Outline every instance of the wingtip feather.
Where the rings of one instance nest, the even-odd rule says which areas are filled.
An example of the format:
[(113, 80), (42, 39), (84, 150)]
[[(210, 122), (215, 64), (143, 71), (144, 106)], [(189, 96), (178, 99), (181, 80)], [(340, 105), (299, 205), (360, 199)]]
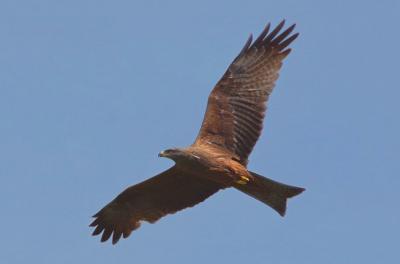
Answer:
[(259, 46), (263, 41), (265, 37), (266, 35), (267, 37), (268, 31), (269, 33), (271, 23), (267, 23), (267, 24), (262, 32), (259, 36), (255, 41), (253, 45), (255, 46)]
[(243, 55), (248, 49), (250, 46), (252, 42), (253, 36), (254, 35), (250, 34), (244, 46), (240, 52), (238, 56), (239, 57)]
[(104, 227), (100, 226), (97, 226), (93, 232), (92, 231), (92, 236), (97, 236), (98, 235), (103, 231)]
[(285, 22), (285, 20), (282, 20), (274, 29), (269, 35), (265, 38), (264, 43), (270, 43), (276, 36), (284, 26)]
[(114, 233), (112, 239), (112, 244), (114, 245), (120, 240), (122, 233), (123, 232), (118, 231), (114, 231)]
[[(281, 51), (283, 50), (291, 44), (299, 35), (299, 33), (296, 33), (294, 34), (279, 44), (278, 50), (279, 49)], [(289, 48), (288, 50), (290, 50)]]
[(101, 238), (101, 242), (104, 242), (108, 240), (112, 234), (113, 232), (113, 230), (111, 229), (106, 228), (103, 233)]

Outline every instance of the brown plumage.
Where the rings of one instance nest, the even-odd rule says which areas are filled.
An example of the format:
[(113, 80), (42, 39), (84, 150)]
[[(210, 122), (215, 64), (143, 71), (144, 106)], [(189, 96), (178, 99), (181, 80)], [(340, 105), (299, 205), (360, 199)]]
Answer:
[(286, 200), (300, 193), (305, 189), (278, 183), (246, 169), (248, 158), (261, 133), (266, 107), (266, 103), (272, 91), (279, 74), (283, 59), (290, 53), (288, 46), (299, 34), (292, 34), (295, 24), (281, 32), (284, 25), (284, 20), (277, 27), (270, 32), (270, 23), (253, 43), (251, 35), (240, 53), (235, 59), (210, 94), (206, 111), (202, 126), (196, 140), (191, 146), (184, 148), (175, 148), (163, 151), (158, 156), (170, 158), (175, 161), (175, 165), (171, 168), (152, 178), (128, 188), (102, 209), (94, 215), (95, 220), (91, 224), (95, 229), (92, 235), (98, 235), (102, 232), (101, 242), (107, 241), (112, 235), (112, 244), (117, 243), (121, 236), (125, 238), (129, 236), (131, 232), (139, 227), (142, 220), (153, 223), (164, 216), (195, 205), (203, 201), (221, 189), (233, 187), (270, 206), (283, 216), (286, 210)]

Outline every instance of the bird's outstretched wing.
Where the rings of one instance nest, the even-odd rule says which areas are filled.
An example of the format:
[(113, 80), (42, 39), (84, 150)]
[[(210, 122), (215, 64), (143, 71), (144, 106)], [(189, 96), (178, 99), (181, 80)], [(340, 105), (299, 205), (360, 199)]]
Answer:
[(224, 187), (215, 183), (199, 177), (191, 175), (183, 174), (175, 166), (143, 182), (128, 188), (102, 209), (98, 213), (94, 215), (95, 220), (89, 225), (95, 228), (93, 235), (98, 235), (103, 232), (101, 239), (102, 243), (112, 237), (112, 243), (116, 244), (122, 235), (126, 239), (131, 232), (139, 227), (141, 221), (145, 221), (153, 223), (165, 215), (174, 213), (185, 208), (193, 206), (203, 201)]
[(279, 74), (283, 59), (288, 55), (291, 50), (286, 48), (299, 34), (291, 34), (295, 26), (294, 24), (281, 33), (284, 24), (283, 20), (276, 28), (269, 32), (270, 24), (268, 24), (264, 30), (253, 43), (251, 35), (240, 53), (231, 64), (226, 72), (217, 84), (209, 96), (207, 108), (200, 132), (194, 144), (215, 144), (225, 148), (237, 156), (243, 164), (247, 164), (247, 159), (260, 135), (262, 129), (264, 116), (266, 108), (266, 103), (271, 93)]

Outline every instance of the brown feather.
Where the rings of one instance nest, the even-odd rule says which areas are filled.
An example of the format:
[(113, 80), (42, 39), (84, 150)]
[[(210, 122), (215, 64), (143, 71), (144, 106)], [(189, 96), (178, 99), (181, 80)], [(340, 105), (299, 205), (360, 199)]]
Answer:
[(200, 145), (211, 143), (223, 147), (240, 158), (240, 162), (245, 165), (251, 152), (261, 133), (266, 107), (266, 103), (274, 87), (276, 81), (279, 75), (279, 71), (282, 65), (282, 61), (290, 51), (290, 49), (285, 49), (298, 35), (298, 33), (291, 35), (295, 25), (291, 26), (279, 34), (284, 26), (285, 21), (282, 21), (278, 26), (269, 33), (270, 28), (270, 24), (268, 24), (258, 38), (251, 45), (251, 36), (248, 40), (242, 50), (229, 67), (227, 71), (214, 88), (209, 97), (208, 103), (204, 119), (198, 136), (195, 141), (194, 145)]
[(128, 188), (102, 209), (95, 215), (95, 219), (90, 226), (96, 227), (92, 235), (98, 235), (102, 232), (101, 242), (107, 241), (112, 235), (112, 244), (117, 243), (121, 236), (127, 238), (131, 232), (139, 227), (141, 221), (145, 221), (153, 223), (168, 214), (172, 214), (187, 207), (191, 207), (203, 201), (215, 193), (223, 187), (216, 183), (193, 175), (181, 172), (174, 166), (168, 170), (143, 182)]

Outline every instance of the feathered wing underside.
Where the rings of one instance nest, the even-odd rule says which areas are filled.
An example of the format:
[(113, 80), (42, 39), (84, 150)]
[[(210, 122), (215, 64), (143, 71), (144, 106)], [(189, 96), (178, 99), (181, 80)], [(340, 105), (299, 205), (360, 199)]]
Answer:
[(188, 207), (191, 207), (203, 201), (221, 189), (222, 187), (215, 183), (196, 176), (188, 175), (184, 175), (174, 166), (168, 170), (143, 182), (128, 188), (102, 209), (98, 213), (94, 215), (95, 220), (91, 224), (95, 229), (92, 235), (98, 235), (103, 232), (101, 239), (102, 243), (112, 237), (113, 244), (117, 243), (121, 236), (127, 238), (131, 232), (139, 227), (141, 221), (146, 221), (151, 223), (155, 222), (165, 215), (174, 213)]
[(194, 144), (215, 144), (225, 148), (237, 156), (237, 157), (243, 164), (247, 164), (247, 159), (260, 135), (263, 125), (263, 121), (266, 108), (266, 103), (278, 77), (279, 71), (282, 65), (283, 59), (288, 55), (291, 50), (286, 48), (299, 34), (291, 34), (295, 26), (294, 24), (281, 33), (284, 24), (283, 20), (275, 29), (269, 32), (270, 24), (268, 24), (264, 30), (253, 43), (251, 35), (240, 53), (235, 59), (209, 96), (206, 112), (199, 134)]

